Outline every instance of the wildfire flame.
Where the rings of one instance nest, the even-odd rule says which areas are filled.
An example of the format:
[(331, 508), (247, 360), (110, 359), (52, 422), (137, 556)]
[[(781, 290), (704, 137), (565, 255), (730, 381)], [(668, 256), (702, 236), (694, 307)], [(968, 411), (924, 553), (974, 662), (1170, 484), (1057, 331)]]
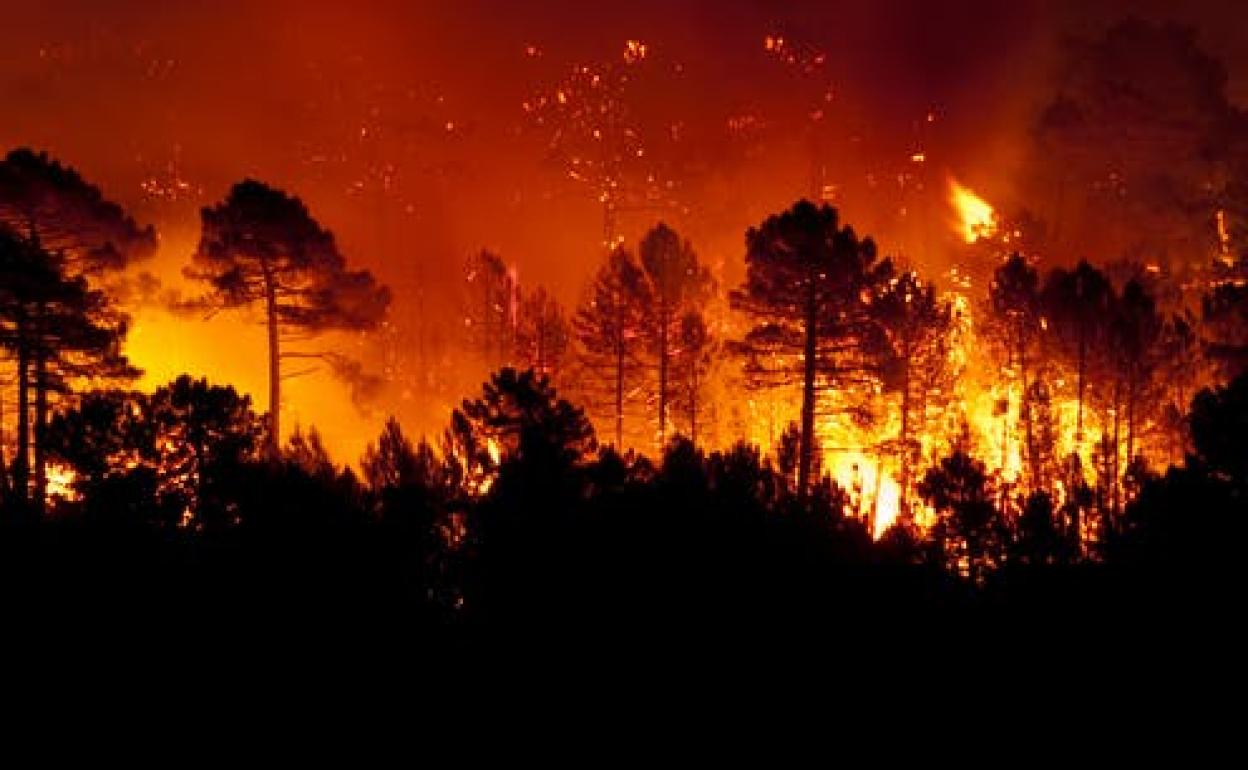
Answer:
[(1218, 209), (1215, 213), (1215, 220), (1218, 239), (1218, 245), (1219, 255), (1225, 264), (1230, 264), (1234, 261), (1227, 259), (1231, 253), (1231, 242), (1230, 233), (1227, 224), (1226, 213), (1224, 209)]
[(841, 488), (852, 493), (851, 507), (870, 529), (871, 535), (875, 538), (882, 536), (896, 521), (900, 512), (900, 486), (881, 458), (856, 451), (831, 453), (825, 460), (829, 465), (830, 475)]
[(77, 475), (73, 469), (59, 464), (49, 464), (46, 469), (47, 481), (46, 493), (48, 500), (59, 499), (70, 501), (76, 501), (81, 498), (75, 486)]
[(980, 196), (951, 177), (948, 181), (949, 185), (949, 200), (958, 218), (958, 229), (967, 243), (972, 243), (980, 238), (992, 236), (997, 230), (998, 222), (994, 207)]

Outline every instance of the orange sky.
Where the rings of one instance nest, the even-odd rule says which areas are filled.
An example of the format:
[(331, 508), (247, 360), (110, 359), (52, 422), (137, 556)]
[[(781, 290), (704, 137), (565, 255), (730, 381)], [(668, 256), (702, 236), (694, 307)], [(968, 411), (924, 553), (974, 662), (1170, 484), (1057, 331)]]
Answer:
[[(0, 144), (48, 149), (162, 232), (162, 250), (149, 269), (174, 287), (197, 236), (197, 208), (222, 198), (231, 183), (250, 175), (297, 193), (338, 237), (351, 262), (373, 269), (396, 292), (392, 324), (383, 343), (337, 340), (392, 377), (383, 398), (360, 410), (341, 385), (320, 374), (290, 384), (285, 425), (316, 422), (342, 460), (353, 460), (391, 411), (420, 433), (443, 426), (453, 391), (466, 394), (481, 374), (453, 361), (454, 297), (465, 255), (487, 246), (517, 265), (522, 283), (548, 285), (563, 302), (573, 304), (599, 256), (602, 212), (591, 194), (544, 157), (550, 129), (529, 123), (519, 105), (580, 63), (615, 61), (629, 38), (645, 41), (649, 54), (630, 85), (636, 121), (644, 127), (652, 158), (678, 181), (679, 207), (624, 214), (620, 226), (629, 240), (660, 216), (686, 233), (726, 285), (740, 279), (743, 230), (812, 189), (808, 112), (825, 91), (833, 94), (821, 127), (820, 152), (847, 219), (921, 266), (939, 265), (952, 238), (942, 191), (950, 172), (993, 200), (1007, 199), (1026, 124), (1046, 89), (1062, 34), (1088, 31), (1128, 10), (1155, 15), (1166, 3), (922, 2), (734, 2), (641, 0), (611, 5), (555, 0), (536, 2), (229, 2), (197, 4), (49, 0), (10, 8), (0, 36), (0, 97), (7, 106)], [(207, 375), (264, 397), (263, 335), (251, 318), (182, 319), (148, 305), (137, 309), (130, 348), (153, 386), (184, 370)], [(1244, 95), (1242, 59), (1248, 25), (1226, 24), (1217, 3), (1195, 2), (1164, 10), (1202, 27), (1202, 42), (1232, 65), (1231, 93)], [(826, 55), (817, 73), (803, 76), (766, 54), (762, 40), (770, 33)], [(455, 385), (430, 388), (425, 368), (455, 368)], [(732, 136), (729, 119), (757, 117), (757, 134)]]

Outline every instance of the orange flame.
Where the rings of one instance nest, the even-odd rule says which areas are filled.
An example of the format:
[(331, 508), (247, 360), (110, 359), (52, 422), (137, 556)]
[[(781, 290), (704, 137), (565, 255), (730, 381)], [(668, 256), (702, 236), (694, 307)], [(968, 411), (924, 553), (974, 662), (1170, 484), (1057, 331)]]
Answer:
[(957, 217), (956, 228), (967, 243), (972, 243), (980, 238), (992, 236), (997, 230), (998, 222), (994, 207), (980, 196), (951, 177), (948, 181), (949, 187), (949, 200)]
[(849, 491), (856, 500), (851, 500), (851, 505), (869, 528), (872, 536), (877, 539), (897, 521), (900, 510), (900, 487), (883, 458), (869, 455), (860, 451), (840, 451), (829, 454), (826, 459), (831, 476), (841, 488)]
[(80, 495), (74, 485), (77, 478), (76, 472), (68, 466), (52, 463), (46, 466), (47, 483), (46, 490), (46, 496), (48, 500), (59, 499), (69, 501), (76, 501), (80, 499)]

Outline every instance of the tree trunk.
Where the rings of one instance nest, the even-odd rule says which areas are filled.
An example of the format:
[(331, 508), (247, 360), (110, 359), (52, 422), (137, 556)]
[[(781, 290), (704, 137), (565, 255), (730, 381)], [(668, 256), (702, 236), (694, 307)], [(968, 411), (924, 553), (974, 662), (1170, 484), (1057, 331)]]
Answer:
[(616, 342), (615, 393), (615, 423), (616, 445), (617, 450), (623, 452), (623, 395), (625, 350), (622, 330), (617, 330)]
[(665, 447), (666, 439), (667, 387), (669, 359), (668, 342), (668, 310), (661, 310), (660, 315), (659, 345), (660, 349), (659, 358), (659, 377), (658, 400), (659, 424), (659, 440), (660, 452)]
[(1085, 396), (1086, 344), (1082, 330), (1079, 336), (1077, 367), (1077, 415), (1075, 436), (1077, 444), (1081, 444), (1083, 440), (1083, 416)]
[(280, 456), (280, 410), (281, 406), (280, 387), (280, 339), (279, 334), (276, 280), (270, 268), (266, 263), (264, 273), (269, 355), (269, 431), (268, 452), (271, 460), (276, 461)]
[(866, 527), (868, 535), (874, 538), (879, 514), (880, 499), (882, 487), (882, 479), (884, 471), (884, 463), (885, 451), (883, 445), (878, 445), (876, 455), (876, 468), (872, 507)]
[(19, 344), (17, 374), (18, 394), (18, 431), (16, 453), (13, 462), (13, 473), (14, 489), (20, 502), (29, 502), (29, 457), (30, 433), (29, 410), (29, 378), (30, 360), (26, 335), (28, 331), (23, 324), (19, 324)]
[(11, 490), (9, 484), (10, 480), (5, 448), (3, 398), (0, 394), (0, 506), (9, 502), (9, 494)]
[(535, 367), (536, 371), (539, 376), (547, 376), (546, 351), (546, 337), (547, 331), (544, 319), (539, 317), (535, 321), (534, 325), (535, 329), (535, 339), (536, 347), (534, 359)]
[(1113, 444), (1112, 473), (1112, 512), (1116, 518), (1120, 513), (1120, 458), (1121, 436), (1120, 432), (1122, 407), (1121, 400), (1120, 379), (1115, 381), (1114, 390)]
[(1006, 405), (1001, 418), (1001, 456), (1000, 465), (1003, 475), (1009, 464), (1009, 460), (1008, 456), (1009, 450), (1009, 423), (1008, 404), (1009, 392), (1007, 389)]
[[(1170, 437), (1169, 460), (1169, 465), (1176, 465), (1181, 456), (1184, 443), (1184, 437), (1181, 419), (1179, 424), (1171, 428), (1169, 432)], [(1181, 415), (1184, 411), (1187, 403), (1183, 387), (1181, 383), (1176, 386), (1177, 398), (1174, 406)]]
[(1032, 487), (1037, 488), (1041, 486), (1040, 479), (1040, 460), (1035, 442), (1031, 398), (1027, 374), (1026, 343), (1026, 338), (1020, 334), (1019, 347), (1019, 366), (1021, 390), (1020, 399), (1020, 418), (1023, 424), (1027, 469)]
[(697, 442), (697, 417), (699, 386), (698, 377), (698, 363), (696, 357), (691, 357), (692, 362), (690, 374), (689, 406), (690, 438), (691, 442), (696, 446)]
[(815, 389), (817, 346), (817, 299), (815, 277), (810, 275), (805, 314), (804, 374), (801, 413), (801, 428), (798, 475), (798, 489), (799, 499), (803, 500), (807, 498), (814, 451), (815, 403)]
[(35, 420), (33, 432), (33, 454), (35, 486), (34, 497), (34, 511), (41, 516), (46, 508), (47, 475), (45, 446), (45, 435), (48, 413), (47, 353), (41, 349), (36, 352), (35, 371)]
[(1136, 426), (1136, 408), (1138, 388), (1135, 377), (1132, 376), (1128, 386), (1127, 397), (1127, 420), (1126, 461), (1129, 468), (1134, 459), (1134, 453)]
[(908, 518), (908, 499), (911, 467), (911, 437), (910, 414), (913, 406), (911, 399), (911, 353), (910, 346), (906, 345), (903, 358), (900, 440), (900, 475), (899, 518)]

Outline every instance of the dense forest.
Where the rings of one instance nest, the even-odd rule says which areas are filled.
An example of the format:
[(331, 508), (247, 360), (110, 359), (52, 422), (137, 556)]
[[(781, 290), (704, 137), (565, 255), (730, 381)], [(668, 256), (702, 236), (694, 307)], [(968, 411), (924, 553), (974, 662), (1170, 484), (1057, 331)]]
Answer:
[[(185, 292), (155, 288), (137, 267), (160, 246), (159, 236), (69, 165), (43, 151), (15, 148), (0, 161), (0, 571), (7, 609), (24, 614), (211, 622), (235, 630), (282, 626), (414, 632), (521, 628), (815, 630), (859, 638), (904, 626), (911, 638), (954, 624), (977, 628), (1004, 618), (1043, 626), (1062, 646), (1120, 624), (1192, 629), (1223, 614), (1242, 595), (1248, 467), (1248, 121), (1225, 97), (1223, 77), (1183, 31), (1129, 22), (1112, 29), (1043, 115), (1036, 133), (1049, 161), (1026, 180), (1060, 202), (1045, 212), (999, 211), (950, 178), (957, 245), (943, 270), (903, 253), (886, 254), (827, 200), (813, 195), (766, 215), (742, 235), (739, 280), (728, 285), (688, 237), (660, 217), (631, 243), (615, 227), (627, 157), (583, 171), (601, 188), (605, 242), (586, 250), (595, 270), (572, 307), (550, 286), (524, 284), (505, 256), (482, 249), (463, 262), (453, 339), (419, 376), (433, 382), (450, 370), (488, 373), (431, 434), (410, 432), (393, 416), (360, 458), (334, 457), (316, 427), (283, 422), (283, 382), (323, 369), (363, 389), (375, 377), (344, 343), (386, 330), (395, 291), (352, 261), (300, 196), (258, 179), (242, 179), (199, 215), (198, 243), (184, 261)], [(208, 319), (234, 313), (264, 329), (265, 404), (229, 384), (190, 374), (145, 391), (125, 345), (137, 301)], [(1114, 76), (1143, 48), (1166, 51), (1192, 98), (1164, 109)], [(1087, 152), (1111, 144), (1116, 131), (1139, 138), (1108, 166)], [(619, 69), (646, 54), (632, 45)]]
[[(1216, 600), (1237, 585), (1248, 467), (1248, 377), (1244, 370), (1248, 302), (1239, 259), (1212, 265), (1200, 315), (1161, 310), (1165, 281), (1143, 267), (1123, 280), (1085, 261), (1041, 275), (1030, 259), (988, 234), (974, 246), (1001, 250), (987, 296), (976, 309), (881, 256), (828, 206), (801, 201), (746, 233), (747, 280), (726, 295), (741, 331), (707, 320), (718, 290), (687, 240), (660, 224), (632, 251), (612, 249), (571, 319), (544, 290), (522, 293), (499, 258), (486, 252), (470, 261), (465, 349), (501, 367), (454, 411), (440, 437), (412, 438), (392, 419), (357, 464), (337, 465), (314, 428), (281, 435), (274, 409), (264, 415), (230, 386), (184, 376), (148, 394), (124, 388), (137, 374), (123, 353), (127, 324), (108, 278), (155, 238), (70, 169), (45, 156), (18, 149), (0, 166), (3, 345), (12, 366), (16, 429), (3, 454), (5, 582), (38, 586), (20, 600), (175, 612), (230, 606), (431, 626), (732, 623), (825, 626), (862, 618), (953, 617), (982, 612), (1103, 613)], [(203, 214), (203, 238), (186, 273), (207, 286), (194, 307), (255, 306), (268, 331), (272, 405), (280, 402), (284, 339), (340, 328), (367, 330), (383, 318), (390, 294), (369, 273), (352, 269), (298, 198), (249, 180)], [(796, 418), (769, 447), (740, 438), (715, 444), (709, 435), (712, 369), (733, 363), (743, 392), (789, 393)], [(831, 475), (826, 435), (842, 420), (876, 430), (875, 454), (889, 459), (899, 494), (886, 524), (879, 491), (846, 486)], [(968, 354), (995, 359), (1002, 402), (984, 426), (967, 406)], [(964, 315), (980, 318), (968, 342)]]

